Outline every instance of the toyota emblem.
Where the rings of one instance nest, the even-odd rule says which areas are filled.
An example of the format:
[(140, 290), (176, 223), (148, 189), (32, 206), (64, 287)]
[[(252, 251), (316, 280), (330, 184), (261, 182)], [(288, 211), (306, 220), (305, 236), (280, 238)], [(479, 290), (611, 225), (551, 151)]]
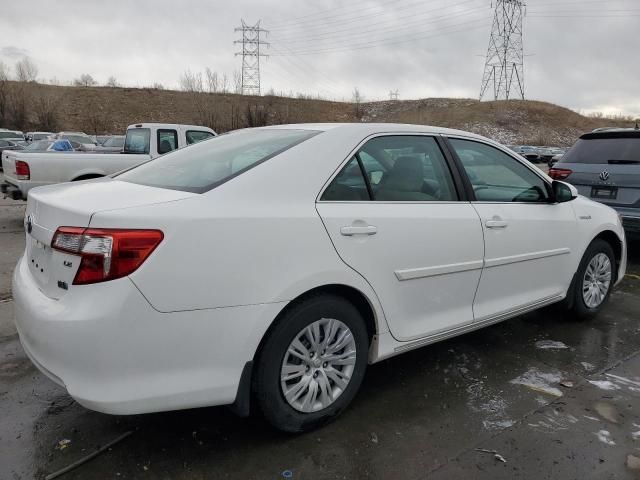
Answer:
[(600, 173), (599, 177), (602, 181), (606, 181), (608, 180), (610, 176), (609, 172), (605, 170)]

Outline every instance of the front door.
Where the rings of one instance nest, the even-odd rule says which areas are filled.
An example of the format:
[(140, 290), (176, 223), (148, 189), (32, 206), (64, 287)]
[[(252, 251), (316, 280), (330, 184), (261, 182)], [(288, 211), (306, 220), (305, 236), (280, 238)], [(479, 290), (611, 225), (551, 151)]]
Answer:
[(550, 185), (535, 171), (537, 167), (526, 165), (504, 152), (486, 143), (464, 139), (449, 138), (450, 143), (464, 169), (475, 193), (475, 200), (472, 204), (479, 214), (484, 231), (485, 247), (485, 263), (474, 305), (474, 314), (477, 321), (556, 300), (566, 293), (577, 264), (575, 235), (576, 219), (571, 203), (554, 203), (550, 201)]
[(461, 201), (448, 164), (435, 138), (417, 135), (377, 136), (366, 142), (327, 187), (316, 206), (340, 257), (370, 283), (381, 301), (392, 335), (399, 340), (411, 340), (474, 322), (472, 306), (483, 263), (483, 236), (478, 215), (470, 203)]

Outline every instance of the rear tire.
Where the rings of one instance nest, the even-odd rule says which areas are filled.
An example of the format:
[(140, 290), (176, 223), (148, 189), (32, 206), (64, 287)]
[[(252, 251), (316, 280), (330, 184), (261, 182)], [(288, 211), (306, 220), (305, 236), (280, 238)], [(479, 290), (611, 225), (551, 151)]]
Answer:
[(597, 315), (608, 300), (617, 275), (615, 256), (613, 249), (609, 243), (601, 239), (596, 239), (588, 247), (581, 261), (569, 291), (571, 306), (571, 312), (577, 320), (587, 320)]
[(365, 323), (357, 308), (344, 298), (329, 294), (320, 294), (308, 298), (292, 306), (279, 320), (276, 326), (269, 334), (258, 357), (254, 388), (258, 405), (267, 421), (280, 430), (294, 433), (307, 431), (320, 427), (337, 417), (349, 404), (355, 396), (362, 382), (367, 364), (369, 341)]

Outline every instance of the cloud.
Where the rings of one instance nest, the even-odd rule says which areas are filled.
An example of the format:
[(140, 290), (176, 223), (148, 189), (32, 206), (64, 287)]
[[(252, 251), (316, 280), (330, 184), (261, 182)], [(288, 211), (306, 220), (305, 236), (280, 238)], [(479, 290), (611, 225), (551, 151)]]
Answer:
[[(367, 100), (388, 99), (388, 91), (399, 89), (400, 99), (452, 96), (478, 98), (493, 14), (487, 0), (394, 0), (317, 0), (309, 3), (296, 0), (237, 0), (233, 2), (209, 2), (198, 0), (183, 0), (177, 9), (175, 0), (110, 0), (108, 7), (100, 0), (32, 0), (28, 17), (22, 5), (12, 1), (3, 6), (0, 27), (3, 38), (10, 38), (13, 46), (0, 47), (0, 57), (13, 58), (29, 54), (44, 78), (56, 77), (65, 83), (87, 72), (103, 85), (112, 74), (123, 85), (144, 86), (158, 82), (175, 89), (184, 71), (203, 71), (208, 67), (231, 78), (241, 67), (241, 58), (233, 54), (241, 47), (233, 42), (242, 36), (234, 30), (243, 18), (250, 26), (261, 19), (261, 26), (271, 32), (264, 39), (272, 44), (262, 50), (270, 57), (260, 59), (262, 92), (273, 88), (275, 92), (318, 94), (330, 99), (349, 99), (356, 85)], [(529, 0), (524, 29), (525, 67), (525, 90), (527, 98), (548, 101), (576, 109), (592, 110), (607, 106), (628, 114), (639, 114), (637, 89), (640, 67), (634, 48), (640, 16), (631, 9), (632, 0), (619, 0), (624, 4), (614, 7), (607, 1), (559, 6), (547, 0)]]
[(0, 56), (3, 56), (11, 58), (18, 58), (30, 55), (29, 54), (28, 50), (14, 46), (4, 46), (0, 48)]

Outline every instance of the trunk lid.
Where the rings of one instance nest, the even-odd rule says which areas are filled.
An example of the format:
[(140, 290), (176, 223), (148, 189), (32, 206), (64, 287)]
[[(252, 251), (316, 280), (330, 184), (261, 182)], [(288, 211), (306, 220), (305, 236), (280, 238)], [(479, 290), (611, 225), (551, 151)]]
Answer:
[(170, 202), (198, 195), (192, 193), (151, 187), (105, 178), (100, 179), (41, 187), (30, 191), (25, 216), (26, 247), (25, 252), (25, 259), (28, 263), (31, 274), (42, 292), (51, 298), (60, 298), (72, 288), (72, 284), (79, 265), (79, 256), (51, 249), (51, 242), (55, 232), (60, 226), (81, 227), (88, 227), (92, 216), (97, 212)]

